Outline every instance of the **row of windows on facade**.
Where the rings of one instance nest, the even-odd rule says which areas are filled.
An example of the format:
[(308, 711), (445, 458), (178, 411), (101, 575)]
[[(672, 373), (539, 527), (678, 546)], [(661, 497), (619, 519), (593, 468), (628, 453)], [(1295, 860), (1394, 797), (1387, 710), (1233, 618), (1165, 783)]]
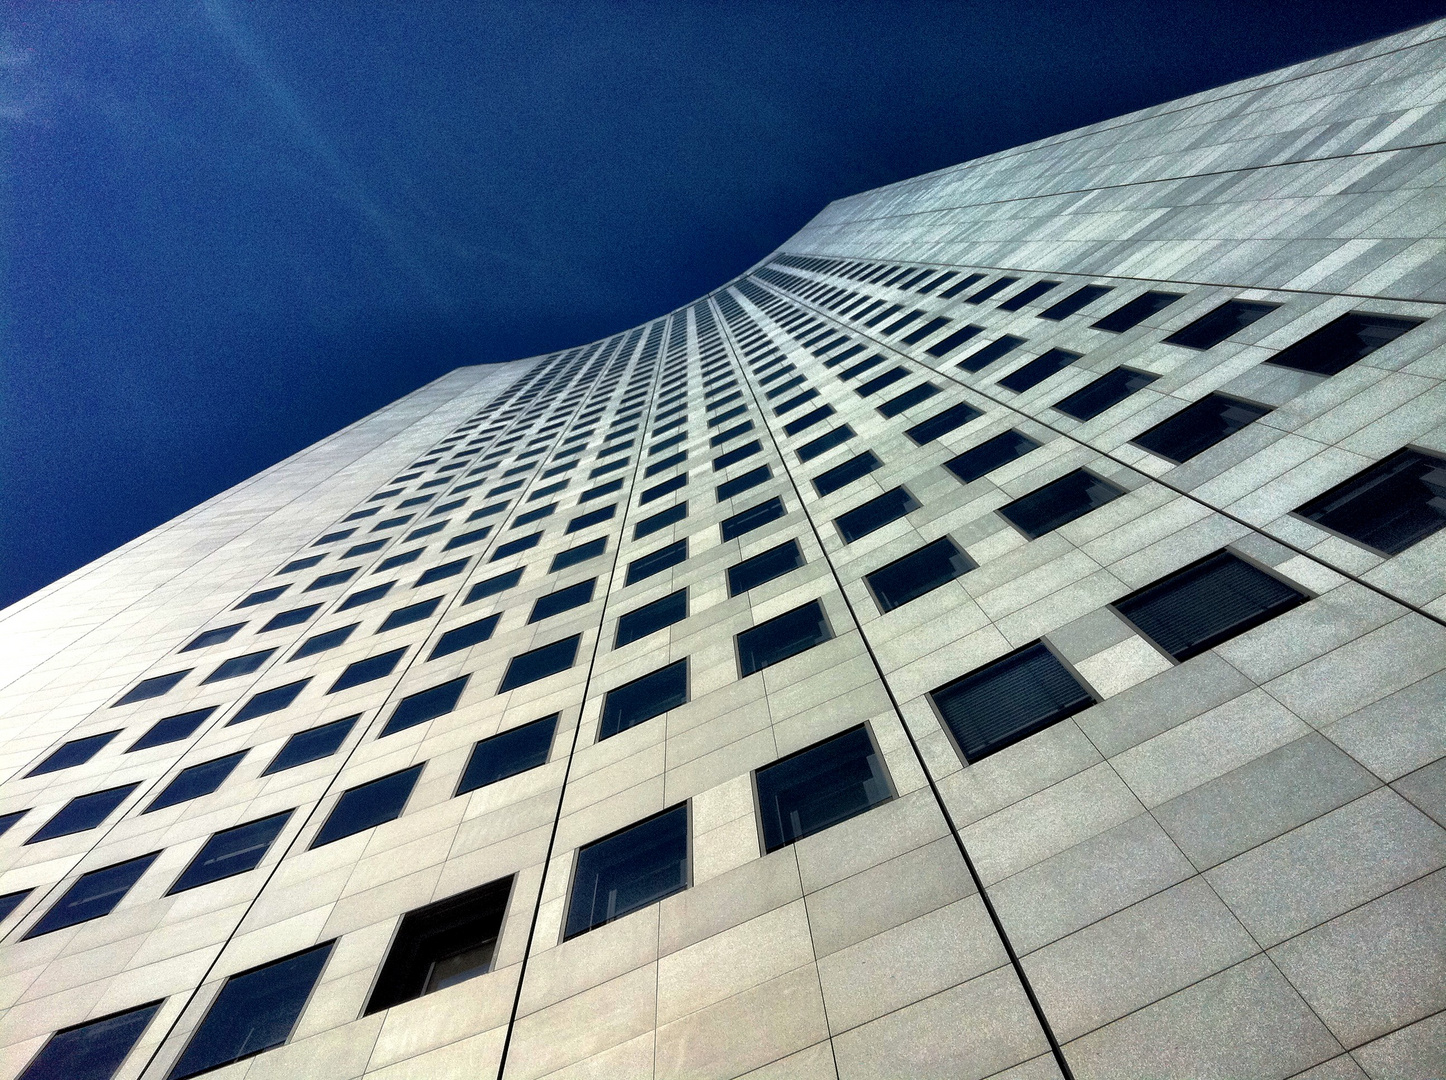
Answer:
[[(1112, 605), (1121, 616), (1177, 661), (1184, 661), (1307, 600), (1298, 589), (1225, 550), (1184, 568)], [(1044, 641), (1036, 641), (932, 691), (929, 700), (967, 763), (979, 760), (1095, 704), (1094, 695)], [(752, 773), (762, 852), (768, 853), (846, 820), (892, 798), (892, 786), (868, 727), (860, 725)], [(642, 908), (689, 886), (689, 830), (686, 804), (670, 808), (578, 849), (562, 934), (569, 939)], [(509, 879), (428, 906), (405, 915), (366, 1008), (370, 1013), (489, 971), (511, 886)], [(325, 960), (329, 943), (229, 978), (169, 1075), (178, 1080), (284, 1043)], [(399, 817), (425, 765), (416, 765), (344, 792), (311, 845), (316, 847)], [(555, 714), (476, 744), (459, 786), (459, 794), (542, 765), (549, 756), (557, 722)], [(97, 1046), (109, 1046), (109, 1068), (117, 1067), (150, 1018), (134, 1015), (154, 1004), (57, 1033), (40, 1052), (25, 1075), (50, 1075), (63, 1064), (98, 1058)], [(289, 818), (290, 811), (215, 834), (172, 887), (172, 893), (253, 868)], [(149, 855), (84, 874), (27, 934), (33, 936), (109, 913), (156, 857)], [(827, 637), (827, 625), (816, 601), (773, 622), (796, 622), (774, 638), (773, 650), (792, 655)], [(632, 708), (651, 709), (661, 697), (653, 690), (632, 694)], [(284, 992), (298, 972), (308, 973), (294, 993)], [(356, 718), (317, 729), (340, 743), (332, 732)], [(240, 1030), (266, 1032), (265, 1038), (239, 1038)], [(642, 680), (667, 678), (672, 665)]]

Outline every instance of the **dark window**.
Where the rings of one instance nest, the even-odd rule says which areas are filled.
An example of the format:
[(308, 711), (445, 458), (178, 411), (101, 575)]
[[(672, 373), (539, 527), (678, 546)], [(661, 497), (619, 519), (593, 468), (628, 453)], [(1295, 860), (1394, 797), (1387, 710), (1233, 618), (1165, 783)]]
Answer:
[(499, 593), (514, 586), (519, 582), (522, 575), (522, 568), (518, 568), (474, 584), (467, 594), (463, 603), (467, 604)]
[(489, 561), (494, 562), (537, 546), (542, 536), (542, 532), (536, 532), (528, 536), (516, 539), (499, 545)]
[(336, 610), (340, 612), (378, 600), (387, 594), (396, 582), (389, 582), (358, 591), (346, 597)]
[(570, 520), (565, 531), (567, 535), (590, 527), (596, 524), (612, 519), (616, 515), (617, 503), (606, 507), (577, 516)]
[[(0, 815), (0, 836), (2, 836), (7, 832), (23, 817), (30, 811), (21, 809), (20, 811), (14, 811)], [(0, 921), (9, 914), (10, 908), (3, 911), (0, 915)]]
[(1038, 317), (1058, 321), (1076, 313), (1112, 290), (1111, 286), (1085, 285), (1040, 313)]
[(140, 785), (133, 783), (73, 798), (39, 829), (26, 840), (27, 845), (58, 837), (91, 830), (99, 825)]
[(605, 699), (598, 737), (599, 742), (688, 702), (688, 660), (682, 659), (609, 691)]
[(1043, 643), (1035, 642), (932, 691), (930, 697), (967, 762), (973, 763), (1096, 703), (1093, 697)]
[[(478, 542), (486, 538), (492, 529), (490, 525), (485, 527), (460, 534), (449, 540), (443, 548), (444, 552), (449, 551)], [(550, 515), (555, 507), (550, 506), (531, 512), (539, 518)]]
[(1121, 333), (1134, 327), (1147, 318), (1177, 301), (1184, 294), (1176, 294), (1154, 291), (1149, 291), (1145, 293), (1091, 324), (1095, 328), (1116, 333)]
[(1189, 460), (1270, 412), (1269, 408), (1231, 398), (1222, 394), (1212, 393), (1136, 437), (1132, 442), (1164, 458), (1179, 463)]
[(749, 420), (714, 436), (710, 440), (710, 447), (717, 447), (754, 429), (753, 421)]
[(460, 795), (545, 764), (548, 759), (559, 715), (554, 714), (477, 742), (474, 747), (461, 778), (456, 794)]
[(761, 442), (753, 440), (721, 455), (713, 459), (712, 466), (715, 472), (724, 469), (752, 455), (761, 451)]
[(498, 513), (505, 509), (508, 504), (504, 501), (481, 508), (471, 513), (467, 518), (467, 522), (474, 521), (486, 516), (490, 516)]
[(441, 601), (442, 597), (436, 597), (398, 609), (390, 613), (378, 629), (378, 633), (404, 626), (427, 619), (434, 613)]
[(420, 547), (408, 551), (393, 555), (381, 561), (372, 573), (382, 573), (398, 566), (410, 564), (418, 559), (426, 548)]
[(162, 1003), (155, 1002), (61, 1030), (52, 1035), (17, 1080), (111, 1080), (149, 1024)]
[(832, 415), (835, 411), (832, 406), (823, 405), (785, 425), (784, 429), (787, 436), (794, 436)]
[(966, 372), (977, 373), (1025, 343), (1026, 339), (1011, 335), (1004, 335), (961, 360), (956, 366)]
[(685, 538), (632, 561), (629, 565), (626, 574), (625, 585), (630, 585), (668, 569), (686, 560), (687, 556), (687, 539)]
[(352, 729), (360, 714), (358, 714), (299, 732), (291, 736), (261, 775), (268, 775), (331, 756), (338, 750)]
[(858, 815), (891, 799), (893, 794), (878, 752), (865, 727), (860, 726), (760, 769), (755, 773), (765, 850), (770, 852)]
[(865, 451), (852, 458), (819, 474), (812, 482), (820, 497), (826, 496), (867, 475), (882, 466), (882, 461), (871, 451)]
[(885, 358), (882, 354), (874, 354), (839, 373), (839, 378), (845, 380), (851, 379), (869, 370), (883, 362)]
[(228, 642), (245, 624), (245, 622), (201, 632), (179, 651), (184, 652)]
[(213, 706), (163, 718), (155, 724), (140, 738), (127, 749), (127, 753), (173, 742), (188, 738), (216, 710)]
[(686, 472), (670, 478), (650, 488), (643, 490), (639, 499), (639, 504), (644, 505), (686, 485), (687, 481), (687, 474)]
[(1080, 354), (1057, 348), (1046, 352), (998, 381), (997, 385), (1018, 393), (1025, 391), (1039, 384), (1080, 358)]
[(740, 405), (710, 418), (707, 422), (707, 426), (710, 428), (719, 426), (736, 417), (745, 414), (747, 410), (746, 405)]
[(859, 385), (854, 391), (861, 397), (870, 396), (907, 377), (908, 371), (903, 366), (897, 366)]
[(689, 877), (687, 804), (677, 806), (579, 849), (564, 937), (572, 938), (656, 902), (687, 887)]
[(741, 677), (745, 677), (830, 640), (832, 635), (819, 601), (813, 601), (768, 620), (736, 636)]
[(622, 615), (618, 620), (614, 649), (647, 636), (687, 617), (687, 590), (683, 589)]
[(107, 915), (114, 909), (160, 853), (154, 852), (127, 861), (91, 871), (80, 876), (61, 897), (23, 937), (28, 939)]
[(387, 539), (378, 539), (378, 540), (356, 545), (346, 551), (340, 558), (347, 559), (374, 552), (381, 549), (387, 543)]
[(718, 502), (726, 501), (771, 479), (772, 475), (769, 466), (765, 464), (760, 466), (717, 486), (716, 495)]
[(954, 331), (929, 347), (925, 350), (928, 355), (938, 358), (943, 358), (967, 341), (973, 338), (983, 331), (984, 327), (968, 324), (963, 327)]
[(177, 685), (192, 669), (186, 669), (181, 671), (145, 679), (113, 704), (112, 708), (140, 701), (151, 699), (164, 695)]
[(656, 532), (687, 517), (688, 503), (685, 501), (642, 520), (635, 525), (633, 539), (637, 540)]
[(917, 309), (907, 313), (886, 327), (881, 330), (881, 334), (892, 335), (911, 324), (925, 313)]
[(846, 543), (851, 543), (919, 508), (919, 504), (904, 487), (896, 487), (841, 515), (834, 521), (840, 534)]
[(167, 895), (178, 893), (218, 880), (250, 871), (259, 864), (294, 811), (288, 810), (214, 833), (170, 888)]
[(453, 711), (470, 677), (465, 675), (448, 682), (404, 697), (394, 710), (378, 738), (416, 726)]
[(490, 498), (516, 490), (522, 486), (525, 481), (517, 480), (493, 488), (488, 491), (486, 497)]
[(777, 578), (805, 565), (805, 560), (796, 540), (791, 540), (747, 559), (728, 569), (727, 574), (730, 596), (735, 596), (748, 591), (757, 586)]
[(1336, 374), (1420, 324), (1422, 319), (1353, 312), (1341, 316), (1266, 360), (1265, 363), (1325, 376)]
[(461, 574), (470, 560), (465, 558), (427, 569), (418, 579), (414, 587), (419, 587)]
[(571, 668), (574, 663), (581, 635), (574, 635), (568, 638), (531, 650), (512, 658), (497, 691), (501, 693), (529, 684)]
[(1054, 407), (1065, 414), (1082, 421), (1092, 419), (1126, 398), (1154, 382), (1158, 376), (1119, 366), (1061, 400)]
[(805, 463), (854, 437), (855, 433), (848, 424), (844, 424), (816, 438), (800, 447), (797, 452), (800, 462)]
[(998, 512), (1033, 540), (1085, 515), (1124, 494), (1122, 488), (1083, 469), (1078, 469), (1000, 508)]
[(688, 453), (684, 450), (670, 455), (648, 465), (644, 471), (644, 477), (649, 478), (683, 463), (687, 461)]
[(593, 598), (596, 578), (552, 592), (537, 599), (528, 620), (529, 624), (542, 620), (589, 603)]
[(1027, 287), (998, 305), (999, 310), (1015, 311), (1056, 288), (1059, 283), (1052, 281), (1040, 281)]
[(428, 657), (429, 661), (473, 646), (489, 639), (492, 635), (500, 618), (500, 612), (444, 632)]
[(45, 774), (76, 766), (87, 762), (118, 734), (118, 730), (84, 737), (66, 742), (55, 750), (25, 775), (30, 776)]
[[(316, 565), (327, 556), (323, 553), (291, 561), (277, 572), (277, 576), (309, 568)], [(368, 516), (380, 508), (374, 508), (360, 516)]]
[(311, 546), (319, 546), (346, 538), (355, 532), (355, 527), (326, 534), (319, 539)]
[(232, 754), (188, 767), (180, 771), (175, 777), (146, 808), (144, 813), (148, 813), (210, 794), (218, 789), (244, 757), (247, 751), (242, 750)]
[(775, 497), (740, 512), (724, 520), (720, 525), (721, 536), (724, 542), (734, 539), (783, 516), (785, 511), (781, 498)]
[(888, 612), (921, 596), (974, 569), (977, 565), (948, 538), (943, 537), (867, 575), (865, 579), (881, 611)]
[(1406, 447), (1296, 509), (1295, 513), (1386, 555), (1400, 553), (1446, 526), (1446, 457)]
[(810, 389), (784, 402), (774, 409), (774, 416), (780, 417), (818, 396), (818, 390)]
[(331, 941), (286, 958), (229, 977), (166, 1080), (181, 1080), (286, 1043), (331, 951)]
[(946, 326), (951, 320), (946, 317), (937, 317), (930, 320), (904, 337), (902, 343), (908, 345), (913, 345)]
[[(257, 633), (262, 633), (301, 624), (310, 619), (320, 608), (321, 604), (313, 604), (307, 606), (282, 612), (272, 617)], [(345, 602), (340, 609), (345, 609)]]
[(979, 304), (991, 298), (1018, 281), (1017, 277), (1002, 277), (964, 300), (968, 304)]
[[(396, 527), (406, 523), (411, 520), (413, 515), (408, 514), (392, 518), (378, 522), (371, 530), (373, 532), (381, 531)], [(419, 501), (426, 502), (431, 496), (425, 496)], [(313, 588), (318, 586), (313, 585)]]
[(310, 846), (316, 848), (395, 819), (400, 816), (424, 765), (418, 764), (347, 790), (341, 796)]
[(313, 591), (329, 587), (346, 582), (355, 575), (357, 568), (354, 567), (320, 576), (309, 585), (306, 591)]
[(979, 273), (967, 274), (939, 294), (940, 298), (947, 299), (956, 296), (982, 279), (985, 275)]
[(887, 418), (898, 415), (939, 393), (941, 388), (931, 383), (925, 383), (914, 387), (878, 406), (879, 413)]
[(905, 433), (917, 445), (924, 445), (962, 426), (983, 415), (980, 411), (964, 403), (959, 403), (907, 429)]
[(606, 549), (607, 537), (602, 536), (561, 552), (555, 555), (549, 568), (549, 572), (555, 572), (586, 561), (603, 554)]
[(225, 726), (229, 726), (285, 709), (292, 703), (310, 681), (310, 677), (289, 684), (264, 691), (252, 696), (248, 701)]
[(1006, 464), (1013, 461), (1038, 448), (1041, 444), (1014, 430), (1010, 430), (994, 437), (944, 463), (962, 482), (969, 483)]
[(388, 677), (406, 651), (406, 646), (398, 649), (354, 662), (348, 666), (328, 690), (328, 694), (339, 692), (372, 681)]
[(241, 656), (228, 659), (221, 664), (208, 676), (202, 681), (202, 685), (253, 673), (261, 667), (264, 663), (277, 649), (272, 648)]
[(364, 1012), (370, 1014), (457, 984), (490, 971), (513, 881), (510, 877), (462, 893), (405, 914)]
[(1278, 307), (1278, 304), (1235, 300), (1230, 300), (1164, 339), (1168, 343), (1202, 350), (1210, 348), (1250, 325)]

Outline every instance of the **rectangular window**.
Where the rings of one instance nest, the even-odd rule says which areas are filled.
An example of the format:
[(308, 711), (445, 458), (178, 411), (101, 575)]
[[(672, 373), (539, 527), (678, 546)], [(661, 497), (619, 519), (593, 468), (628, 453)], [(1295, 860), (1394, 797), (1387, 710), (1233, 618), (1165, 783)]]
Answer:
[(549, 568), (549, 574), (576, 565), (603, 554), (606, 550), (607, 536), (602, 536), (561, 552), (555, 555)]
[(844, 424), (805, 444), (796, 451), (800, 462), (805, 463), (821, 455), (831, 449), (853, 438), (855, 433), (848, 424)]
[(494, 562), (534, 547), (540, 542), (542, 535), (541, 531), (499, 545), (489, 561)]
[(1056, 288), (1059, 283), (1054, 281), (1041, 281), (1028, 286), (1023, 290), (999, 304), (998, 309), (1006, 311), (1016, 311)]
[(810, 389), (787, 400), (774, 409), (774, 415), (779, 418), (818, 396), (818, 390)]
[[(442, 550), (446, 552), (484, 540), (489, 534), (492, 526), (484, 526), (482, 528), (462, 533), (449, 540)], [(553, 505), (531, 512), (539, 518), (550, 515), (554, 509)], [(518, 523), (514, 522), (514, 526)]]
[(497, 690), (499, 694), (543, 679), (573, 667), (581, 635), (574, 635), (513, 657)]
[(490, 639), (501, 616), (497, 613), (447, 631), (439, 639), (427, 659), (430, 661), (463, 650)]
[(71, 800), (25, 841), (27, 845), (58, 837), (88, 831), (99, 826), (140, 784), (132, 783), (76, 797)]
[(285, 709), (291, 704), (311, 680), (309, 677), (286, 685), (270, 689), (253, 695), (247, 702), (225, 726), (230, 726)]
[(539, 597), (535, 602), (528, 620), (529, 625), (584, 605), (592, 601), (596, 582), (596, 577)]
[(883, 362), (885, 358), (882, 354), (875, 354), (839, 373), (839, 379), (848, 380), (857, 377)]
[(206, 631), (199, 634), (179, 651), (183, 652), (208, 647), (229, 641), (245, 624), (244, 622)]
[(1295, 513), (1386, 556), (1396, 555), (1446, 527), (1446, 457), (1407, 446), (1297, 508)]
[(1185, 462), (1227, 438), (1270, 412), (1269, 408), (1229, 397), (1218, 393), (1212, 393), (1144, 432), (1131, 441), (1157, 455), (1177, 463)]
[(361, 715), (357, 714), (296, 733), (289, 738), (261, 775), (269, 775), (331, 756), (339, 749)]
[(783, 516), (786, 512), (780, 497), (774, 497), (738, 513), (724, 520), (720, 525), (720, 530), (723, 541), (732, 540)]
[(1041, 444), (1017, 431), (1011, 430), (994, 437), (944, 463), (962, 482), (969, 483), (1006, 464), (1013, 461), (1038, 448)]
[(641, 520), (635, 525), (633, 538), (636, 540), (656, 532), (687, 517), (688, 503), (685, 501)]
[(1017, 393), (1021, 393), (1038, 385), (1079, 359), (1081, 355), (1067, 350), (1055, 348), (1049, 350), (997, 381), (997, 385)]
[(520, 581), (522, 574), (522, 567), (484, 580), (473, 585), (462, 603), (468, 604), (500, 593), (514, 586)]
[(1202, 350), (1208, 349), (1247, 327), (1277, 308), (1279, 304), (1236, 300), (1230, 300), (1165, 338), (1166, 343)]
[(976, 273), (966, 275), (943, 291), (939, 295), (941, 299), (947, 299), (955, 297), (984, 278), (985, 274)]
[(972, 373), (977, 373), (1025, 343), (1026, 339), (1011, 335), (1004, 335), (961, 360), (956, 365), (959, 369)]
[(417, 560), (426, 548), (417, 548), (409, 551), (390, 556), (380, 562), (373, 573), (383, 573), (399, 566), (409, 564)]
[(348, 559), (375, 552), (379, 550), (387, 544), (388, 540), (384, 538), (356, 545), (348, 549), (340, 558)]
[(736, 407), (709, 418), (707, 422), (707, 427), (712, 428), (720, 426), (738, 416), (746, 414), (747, 410), (747, 405), (740, 405)]
[(886, 418), (891, 418), (910, 409), (940, 392), (940, 388), (932, 383), (923, 383), (912, 388), (878, 406), (878, 412)]
[(684, 803), (579, 849), (565, 927), (565, 937), (569, 939), (648, 906), (689, 886), (688, 811)]
[(643, 723), (687, 702), (688, 698), (687, 659), (682, 659), (608, 692), (605, 699), (598, 737), (600, 741)]
[(150, 678), (143, 680), (113, 704), (112, 707), (117, 707), (162, 696), (175, 687), (192, 669), (184, 670)]
[(879, 754), (865, 726), (859, 726), (757, 770), (754, 774), (766, 853), (773, 851), (863, 813), (893, 798), (893, 792)]
[(213, 706), (175, 715), (161, 719), (127, 749), (127, 753), (186, 739), (198, 729), (202, 723), (214, 713), (217, 707)]
[(830, 358), (824, 362), (824, 366), (830, 368), (835, 367), (853, 357), (864, 351), (866, 346), (862, 344), (855, 344), (842, 352)]
[(833, 636), (820, 603), (812, 601), (742, 632), (736, 636), (740, 677), (748, 676), (830, 640)]
[(891, 611), (975, 569), (977, 565), (947, 537), (943, 537), (865, 576), (865, 580), (881, 612)]
[(717, 502), (726, 501), (771, 479), (772, 475), (769, 466), (765, 464), (719, 485), (716, 490)]
[(920, 508), (919, 504), (905, 488), (897, 487), (839, 516), (834, 522), (844, 543), (851, 543)]
[(728, 569), (729, 596), (736, 596), (762, 584), (782, 576), (805, 565), (805, 560), (796, 540), (790, 540), (745, 560)]
[(611, 519), (616, 515), (617, 503), (610, 506), (586, 513), (571, 519), (565, 531), (567, 535)]
[[(154, 1002), (54, 1032), (20, 1075), (17, 1080), (112, 1080), (163, 1002)], [(0, 909), (6, 898), (0, 896)]]
[(1080, 421), (1092, 419), (1157, 380), (1157, 376), (1125, 367), (1118, 367), (1100, 377), (1056, 403), (1054, 408)]
[(344, 644), (360, 623), (354, 623), (349, 625), (311, 636), (291, 655), (289, 662), (332, 649)]
[(883, 463), (872, 451), (864, 451), (854, 457), (819, 474), (812, 482), (820, 497), (826, 496), (865, 476), (881, 467)]
[(743, 435), (755, 428), (753, 423), (750, 419), (710, 438), (710, 447), (715, 448)]
[[(549, 517), (555, 512), (557, 504), (553, 503), (516, 515), (507, 528), (515, 529)], [(459, 546), (454, 542), (447, 545), (444, 550), (450, 550), (455, 546)], [(485, 536), (487, 531), (483, 530), (480, 536)]]
[(1389, 343), (1421, 323), (1422, 319), (1353, 312), (1341, 316), (1264, 361), (1268, 364), (1324, 376), (1337, 374), (1366, 356)]
[(290, 1036), (331, 952), (331, 941), (292, 956), (229, 977), (166, 1080), (182, 1080), (284, 1044)]
[(1096, 703), (1092, 695), (1042, 642), (1034, 642), (930, 692), (931, 701), (967, 763), (977, 762)]
[(905, 433), (916, 445), (922, 446), (982, 416), (982, 412), (964, 403), (959, 403), (907, 429)]
[(547, 763), (554, 737), (559, 714), (540, 719), (480, 741), (475, 744), (461, 778), (456, 794), (461, 795)]
[(418, 764), (344, 791), (309, 847), (314, 849), (396, 819), (400, 816), (422, 770), (424, 764)]
[(685, 486), (689, 475), (685, 472), (668, 479), (650, 488), (643, 490), (639, 499), (639, 505), (645, 505)]
[(687, 539), (685, 538), (632, 561), (629, 565), (626, 574), (625, 585), (630, 585), (645, 579), (681, 563), (687, 559)]
[(154, 852), (82, 874), (34, 926), (22, 937), (26, 940), (105, 916), (116, 907), (160, 853)]
[(407, 649), (404, 647), (357, 661), (349, 665), (327, 691), (329, 695), (389, 676)]
[(292, 814), (291, 809), (221, 831), (212, 835), (166, 893), (171, 895), (252, 870), (260, 863)]
[(421, 587), (439, 580), (443, 580), (462, 573), (470, 560), (464, 557), (458, 560), (430, 568), (420, 575), (413, 587)]
[(195, 799), (211, 793), (218, 789), (235, 769), (247, 752), (242, 750), (235, 753), (184, 768), (153, 800), (142, 813), (148, 813)]
[(1038, 317), (1056, 321), (1060, 321), (1076, 313), (1111, 291), (1113, 287), (1098, 285), (1085, 285), (1041, 312)]
[(619, 619), (613, 648), (618, 648), (650, 635), (687, 617), (687, 589), (680, 589), (670, 595), (624, 614)]
[(470, 676), (463, 676), (405, 697), (397, 705), (378, 737), (382, 737), (420, 725), (454, 710)]
[(854, 391), (861, 397), (868, 397), (907, 377), (907, 370), (900, 365), (895, 367), (861, 384)]
[(355, 532), (355, 527), (326, 534), (312, 544), (312, 546), (319, 546), (341, 540), (347, 538)]
[(965, 299), (965, 303), (980, 304), (996, 295), (1017, 282), (1018, 277), (1002, 277)]
[(904, 345), (914, 345), (948, 325), (951, 319), (941, 316), (930, 320), (907, 335), (901, 340)]
[(1177, 294), (1155, 291), (1149, 291), (1145, 293), (1091, 324), (1095, 328), (1114, 333), (1122, 333), (1134, 327), (1152, 315), (1181, 299), (1183, 294)]
[(1000, 508), (998, 512), (1031, 539), (1037, 539), (1097, 509), (1124, 494), (1122, 488), (1084, 469), (1077, 469)]
[(60, 746), (27, 773), (27, 777), (45, 774), (73, 767), (87, 762), (118, 734), (119, 730), (84, 737), (68, 741)]
[(925, 350), (928, 355), (941, 359), (946, 357), (967, 341), (971, 340), (985, 329), (981, 326), (966, 324), (933, 344)]
[(712, 467), (715, 472), (722, 470), (761, 451), (761, 443), (757, 440), (753, 440), (721, 455), (712, 461)]
[(649, 478), (686, 462), (688, 457), (686, 450), (677, 452), (647, 466), (644, 471), (644, 478)]
[(378, 629), (378, 633), (405, 626), (430, 618), (441, 602), (442, 597), (435, 597), (430, 599), (403, 607), (390, 613)]
[(501, 502), (478, 509), (467, 516), (467, 522), (478, 520), (484, 517), (494, 515), (506, 509), (509, 504), (506, 502)]
[(881, 333), (885, 335), (892, 335), (909, 326), (925, 313), (921, 310), (912, 310), (882, 329)]

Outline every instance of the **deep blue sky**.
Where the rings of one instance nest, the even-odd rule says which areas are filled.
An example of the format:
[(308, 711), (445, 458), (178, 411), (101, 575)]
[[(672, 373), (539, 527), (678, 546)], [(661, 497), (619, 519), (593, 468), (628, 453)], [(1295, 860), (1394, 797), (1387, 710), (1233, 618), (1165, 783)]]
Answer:
[(1446, 14), (1446, 0), (1097, 0), (1075, 3), (802, 3), (266, 3), (9, 3), (0, 38), (0, 178), (0, 605), (7, 604), (459, 364), (511, 359), (590, 340), (673, 309), (738, 273), (790, 235), (829, 200), (1364, 41)]

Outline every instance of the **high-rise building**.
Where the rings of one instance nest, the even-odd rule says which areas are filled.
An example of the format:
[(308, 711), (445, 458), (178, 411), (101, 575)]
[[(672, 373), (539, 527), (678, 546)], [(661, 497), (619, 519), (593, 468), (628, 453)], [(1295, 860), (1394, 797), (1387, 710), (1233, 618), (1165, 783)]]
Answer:
[(0, 1077), (132, 1078), (751, 1077), (1408, 1077), (1442, 1075), (1446, 1039), (1446, 249), (1446, 22), (836, 202), (755, 269), (692, 305), (608, 339), (538, 358), (455, 371), (18, 603), (0, 615), (4, 778), (0, 791)]

